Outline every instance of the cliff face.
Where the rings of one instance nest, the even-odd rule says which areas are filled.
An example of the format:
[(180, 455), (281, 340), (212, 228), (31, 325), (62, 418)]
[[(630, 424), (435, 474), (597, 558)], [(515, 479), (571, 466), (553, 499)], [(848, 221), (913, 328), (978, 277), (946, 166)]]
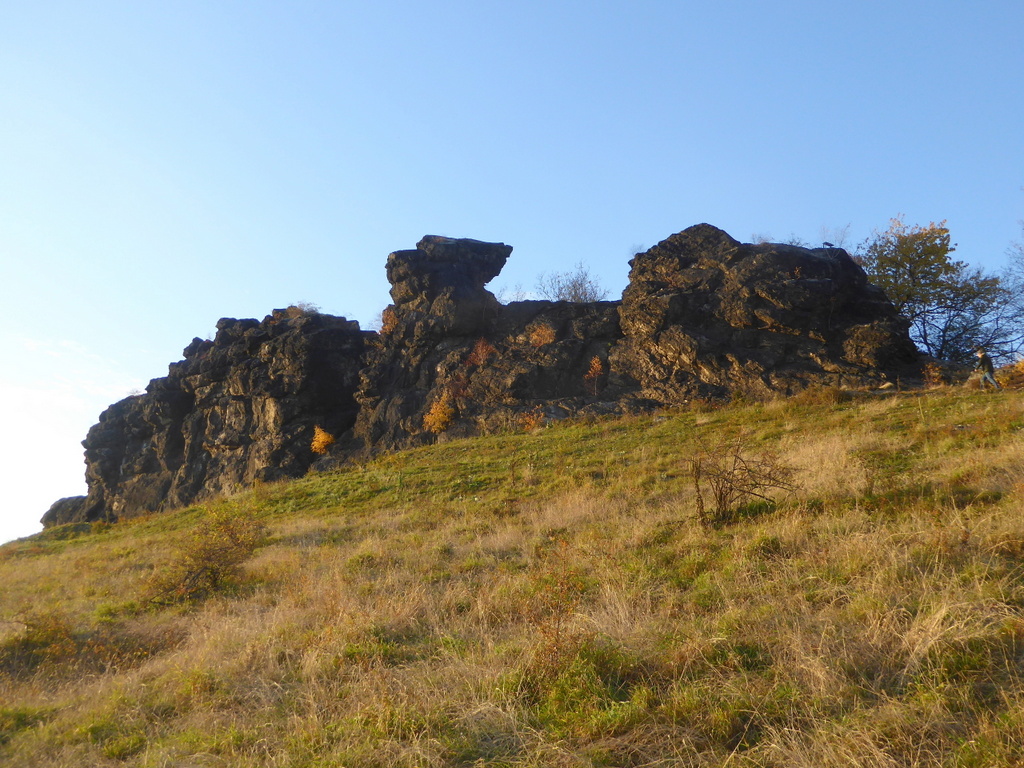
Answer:
[(45, 525), (81, 520), (111, 519), (185, 505), (261, 481), (303, 474), (315, 460), (310, 444), (315, 424), (335, 435), (352, 434), (332, 449), (336, 461), (358, 449), (369, 454), (451, 437), (579, 414), (605, 414), (739, 392), (750, 394), (789, 393), (814, 384), (868, 388), (899, 376), (913, 376), (918, 353), (909, 339), (906, 323), (844, 250), (742, 244), (705, 223), (674, 235), (631, 261), (630, 281), (621, 302), (572, 303), (528, 300), (502, 306), (484, 286), (499, 273), (513, 249), (505, 244), (427, 236), (412, 250), (391, 253), (386, 264), (393, 304), (384, 311), (381, 334), (365, 333), (346, 319), (282, 309), (262, 321), (221, 319), (215, 341), (194, 340), (166, 377), (152, 381), (145, 394), (111, 405), (85, 440), (89, 496), (58, 500), (43, 519)]

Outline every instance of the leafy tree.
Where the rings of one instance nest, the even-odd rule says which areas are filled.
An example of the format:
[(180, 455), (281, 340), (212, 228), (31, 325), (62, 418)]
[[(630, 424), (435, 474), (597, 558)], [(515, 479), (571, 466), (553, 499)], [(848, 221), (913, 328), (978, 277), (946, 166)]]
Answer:
[(939, 359), (967, 362), (978, 346), (989, 349), (994, 358), (1009, 359), (1019, 351), (1024, 340), (1023, 314), (1016, 305), (1014, 293), (1003, 279), (949, 258), (956, 246), (950, 242), (950, 233), (944, 222), (931, 223), (923, 227), (906, 225), (900, 216), (891, 220), (889, 228), (864, 242), (856, 257), (874, 283), (883, 289), (896, 308), (911, 324), (910, 333), (913, 340), (924, 351)]
[(536, 289), (542, 298), (554, 301), (566, 301), (582, 303), (606, 300), (608, 292), (594, 279), (581, 260), (575, 267), (574, 271), (561, 273), (541, 274), (537, 279)]

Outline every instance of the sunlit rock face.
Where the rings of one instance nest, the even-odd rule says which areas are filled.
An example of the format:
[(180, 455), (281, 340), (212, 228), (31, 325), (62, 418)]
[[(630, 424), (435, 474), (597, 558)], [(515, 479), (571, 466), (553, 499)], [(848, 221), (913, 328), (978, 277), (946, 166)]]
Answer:
[(612, 370), (625, 381), (633, 380), (646, 397), (667, 403), (691, 396), (720, 396), (738, 391), (748, 394), (790, 393), (811, 385), (855, 387), (876, 385), (905, 373), (918, 357), (906, 325), (882, 291), (868, 282), (864, 271), (840, 248), (812, 249), (780, 244), (742, 244), (715, 227), (701, 223), (671, 237), (632, 259), (630, 277), (620, 309), (623, 338), (612, 354)]
[[(425, 236), (413, 250), (391, 253), (386, 264), (393, 302), (384, 312), (380, 337), (369, 353), (357, 397), (360, 407), (355, 433), (367, 451), (391, 450), (473, 433), (483, 429), (515, 426), (523, 418), (570, 416), (594, 401), (606, 380), (608, 349), (620, 337), (616, 302), (577, 303), (544, 301), (523, 301), (502, 305), (484, 286), (499, 273), (513, 249), (505, 244)], [(601, 370), (586, 378), (592, 366)]]
[[(365, 332), (345, 319), (295, 309), (277, 310), (262, 321), (223, 319), (213, 341), (194, 340), (164, 378), (152, 380), (146, 393), (109, 406), (84, 440), (89, 495), (58, 500), (42, 520), (46, 524), (119, 518), (186, 505), (265, 481), (301, 475), (314, 465), (326, 469), (348, 459), (491, 430), (515, 429), (561, 418), (622, 413), (681, 404), (692, 398), (787, 395), (810, 386), (872, 387), (918, 375), (918, 353), (909, 338), (907, 324), (844, 249), (810, 249), (783, 244), (742, 244), (715, 227), (700, 223), (633, 257), (629, 281), (620, 302), (520, 301), (502, 305), (484, 286), (500, 273), (512, 251), (511, 245), (426, 235), (414, 249), (390, 253), (385, 264), (393, 302), (383, 313), (380, 333)], [(340, 439), (321, 460), (310, 447), (316, 425)]]

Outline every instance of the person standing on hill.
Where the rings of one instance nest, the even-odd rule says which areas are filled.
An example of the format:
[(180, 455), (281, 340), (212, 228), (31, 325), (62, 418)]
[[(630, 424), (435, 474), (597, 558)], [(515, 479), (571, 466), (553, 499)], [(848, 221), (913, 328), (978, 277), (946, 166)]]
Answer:
[(1002, 388), (996, 380), (994, 374), (994, 367), (991, 359), (984, 349), (978, 348), (976, 351), (977, 361), (974, 367), (975, 371), (982, 370), (981, 383), (982, 390), (986, 388), (986, 384), (991, 384), (996, 391)]

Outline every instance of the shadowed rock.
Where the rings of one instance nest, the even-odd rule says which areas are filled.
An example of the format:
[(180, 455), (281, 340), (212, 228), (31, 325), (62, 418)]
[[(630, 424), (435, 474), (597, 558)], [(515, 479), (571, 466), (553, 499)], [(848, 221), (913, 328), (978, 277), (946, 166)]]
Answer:
[(145, 394), (127, 398), (107, 408), (84, 441), (88, 495), (77, 502), (61, 499), (43, 518), (44, 525), (85, 520), (115, 519), (181, 506), (262, 482), (303, 475), (316, 457), (309, 448), (315, 424), (336, 435), (351, 428), (356, 414), (354, 395), (365, 339), (355, 321), (292, 309), (276, 311), (262, 321), (220, 319), (215, 341), (194, 340), (184, 351), (184, 360), (171, 365), (168, 376), (151, 381)]

